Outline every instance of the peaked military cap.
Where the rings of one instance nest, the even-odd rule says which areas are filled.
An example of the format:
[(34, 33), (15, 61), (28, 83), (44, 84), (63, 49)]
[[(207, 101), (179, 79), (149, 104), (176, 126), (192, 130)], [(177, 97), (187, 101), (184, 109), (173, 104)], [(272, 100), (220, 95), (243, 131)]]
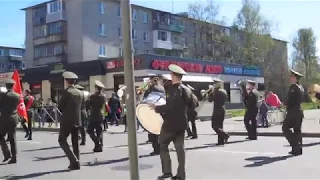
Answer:
[(292, 68), (290, 71), (291, 75), (293, 75), (300, 78), (304, 76), (298, 72), (293, 70)]
[(247, 80), (248, 83), (251, 84), (255, 85), (256, 83), (256, 81), (251, 80)]
[(95, 84), (96, 86), (101, 88), (105, 88), (104, 84), (100, 81), (99, 80), (95, 80)]
[(187, 73), (179, 66), (174, 64), (170, 64), (168, 68), (171, 72), (176, 74), (183, 75), (187, 75)]
[(12, 79), (7, 78), (9, 79), (5, 79), (4, 78), (3, 83), (8, 84), (15, 84), (16, 82)]
[(79, 90), (84, 90), (85, 88), (80, 85), (76, 84), (75, 87), (76, 88)]
[(62, 75), (64, 78), (65, 79), (74, 79), (74, 80), (78, 79), (78, 76), (74, 73), (69, 71), (65, 71)]
[(189, 84), (185, 85), (191, 90), (194, 91), (195, 89), (191, 86)]
[(221, 79), (214, 77), (213, 80), (214, 84), (215, 83), (223, 82)]

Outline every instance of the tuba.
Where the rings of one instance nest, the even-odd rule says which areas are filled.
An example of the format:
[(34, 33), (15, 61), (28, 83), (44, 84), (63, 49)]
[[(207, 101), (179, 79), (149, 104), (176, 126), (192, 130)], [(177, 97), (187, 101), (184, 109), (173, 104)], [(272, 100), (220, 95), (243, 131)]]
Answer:
[(84, 96), (84, 100), (88, 100), (90, 93), (87, 91), (83, 91)]

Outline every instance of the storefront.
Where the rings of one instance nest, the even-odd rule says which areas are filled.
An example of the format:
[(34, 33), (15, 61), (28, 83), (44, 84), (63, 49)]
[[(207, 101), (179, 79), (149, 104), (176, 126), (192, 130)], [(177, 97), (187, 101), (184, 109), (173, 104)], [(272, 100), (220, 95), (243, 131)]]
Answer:
[[(160, 74), (169, 74), (168, 67), (171, 64), (176, 64), (184, 68), (188, 75), (184, 77), (183, 81), (196, 89), (196, 92), (199, 96), (202, 89), (207, 89), (209, 84), (212, 84), (212, 77), (218, 77), (224, 81), (224, 88), (228, 91), (230, 103), (241, 103), (240, 93), (239, 88), (234, 85), (240, 79), (249, 79), (258, 82), (257, 87), (264, 87), (263, 85), (264, 81), (262, 69), (257, 67), (237, 65), (235, 64), (227, 64), (207, 61), (203, 61), (162, 56), (152, 55), (139, 55), (134, 57), (134, 65), (135, 69), (134, 73), (136, 81), (136, 87), (142, 83), (141, 77), (145, 77), (149, 75)], [(107, 86), (109, 92), (118, 90), (119, 86), (124, 83), (123, 68), (123, 60), (119, 59), (110, 59), (105, 62)]]

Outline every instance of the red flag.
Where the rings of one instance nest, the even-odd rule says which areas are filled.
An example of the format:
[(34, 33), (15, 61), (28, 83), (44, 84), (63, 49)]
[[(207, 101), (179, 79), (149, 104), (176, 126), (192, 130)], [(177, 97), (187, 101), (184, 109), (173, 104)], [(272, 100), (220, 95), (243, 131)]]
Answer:
[(15, 84), (13, 88), (14, 92), (18, 93), (20, 96), (20, 102), (17, 108), (17, 110), (20, 116), (22, 116), (27, 122), (28, 120), (26, 109), (25, 107), (23, 95), (21, 86), (19, 74), (17, 70), (15, 70), (13, 75), (12, 78), (16, 83)]

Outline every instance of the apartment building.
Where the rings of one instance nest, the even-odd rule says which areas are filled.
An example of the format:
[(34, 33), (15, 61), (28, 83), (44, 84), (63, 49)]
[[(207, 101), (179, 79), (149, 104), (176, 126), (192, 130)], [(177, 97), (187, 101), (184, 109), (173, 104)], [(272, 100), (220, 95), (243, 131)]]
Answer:
[(4, 46), (0, 46), (0, 72), (5, 72), (12, 71), (15, 69), (24, 69), (26, 68), (26, 64), (24, 58), (24, 49), (22, 48), (12, 47)]
[[(69, 63), (116, 57), (122, 56), (122, 48), (121, 9), (119, 0), (54, 0), (23, 9), (26, 13), (26, 55), (27, 67), (39, 66), (50, 63), (67, 62)], [(229, 42), (241, 41), (241, 36), (232, 32), (231, 28), (217, 25), (207, 25), (208, 23), (196, 21), (188, 17), (186, 13), (174, 14), (144, 7), (132, 5), (132, 35), (134, 50), (134, 54), (153, 54), (214, 61), (232, 63), (239, 63), (239, 52), (234, 50), (239, 44)], [(286, 42), (283, 42), (283, 47), (287, 47)]]

